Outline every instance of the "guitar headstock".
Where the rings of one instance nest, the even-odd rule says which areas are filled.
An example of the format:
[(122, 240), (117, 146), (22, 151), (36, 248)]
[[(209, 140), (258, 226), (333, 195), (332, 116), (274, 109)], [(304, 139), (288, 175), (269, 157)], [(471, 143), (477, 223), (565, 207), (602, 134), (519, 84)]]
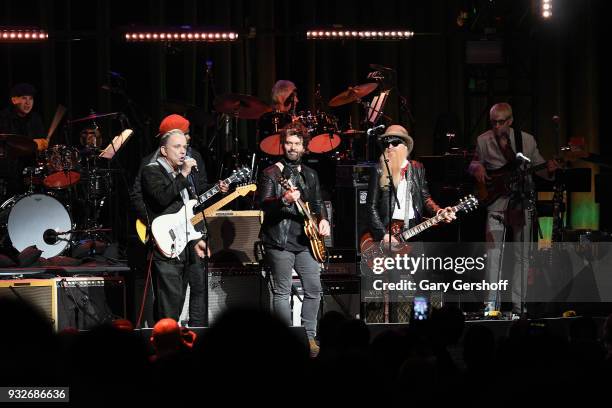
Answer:
[(290, 190), (292, 187), (290, 181), (281, 175), (282, 176), (278, 176), (277, 180), (285, 190)]
[(233, 172), (227, 179), (228, 183), (239, 182), (243, 182), (250, 179), (251, 175), (251, 169), (248, 167), (241, 167)]
[(240, 196), (244, 196), (251, 192), (256, 191), (257, 187), (257, 185), (253, 183), (245, 185), (236, 187), (235, 192)]
[(472, 195), (471, 194), (467, 196), (466, 196), (461, 199), (460, 200), (457, 206), (457, 210), (460, 211), (465, 211), (466, 213), (474, 210), (478, 207), (479, 203), (477, 199)]

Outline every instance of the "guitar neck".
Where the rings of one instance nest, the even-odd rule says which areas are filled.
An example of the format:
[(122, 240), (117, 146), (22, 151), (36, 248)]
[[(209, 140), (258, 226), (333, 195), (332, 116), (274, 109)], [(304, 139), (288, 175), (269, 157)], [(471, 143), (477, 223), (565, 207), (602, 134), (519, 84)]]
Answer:
[[(407, 240), (419, 234), (429, 228), (437, 224), (444, 219), (443, 213), (441, 213), (405, 231), (398, 234), (403, 240)], [(455, 213), (460, 209), (460, 206), (454, 206), (452, 208)]]
[(526, 172), (531, 173), (533, 173), (541, 170), (545, 168), (546, 168), (547, 164), (548, 163), (544, 162), (543, 163), (530, 167), (526, 170)]
[(202, 203), (206, 201), (215, 195), (220, 191), (220, 189), (219, 185), (215, 184), (215, 186), (214, 186), (202, 194), (198, 197), (198, 203)]
[[(236, 198), (240, 195), (238, 192), (233, 192), (222, 198), (222, 199), (210, 206), (205, 209), (201, 212), (199, 212), (191, 218), (191, 224), (195, 226), (202, 221), (204, 216), (211, 216), (215, 212)], [(203, 216), (202, 212), (205, 214)]]
[(305, 203), (301, 199), (296, 200), (296, 204), (298, 207), (300, 211), (305, 217), (310, 218), (310, 214), (307, 210), (307, 207)]
[[(215, 184), (214, 186), (202, 194), (198, 197), (198, 203), (202, 203), (206, 201), (221, 191), (220, 188), (219, 184)], [(229, 177), (222, 181), (227, 184), (230, 184), (238, 180), (241, 177), (239, 177), (235, 175), (232, 175)]]

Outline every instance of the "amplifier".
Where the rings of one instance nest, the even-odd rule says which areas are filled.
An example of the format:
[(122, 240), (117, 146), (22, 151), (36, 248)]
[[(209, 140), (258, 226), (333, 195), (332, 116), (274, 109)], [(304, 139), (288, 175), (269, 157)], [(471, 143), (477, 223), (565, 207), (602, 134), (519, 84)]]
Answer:
[(322, 271), (322, 275), (355, 275), (357, 271), (356, 263), (357, 261), (356, 250), (352, 249), (328, 248), (328, 262), (325, 263)]
[(78, 329), (90, 329), (101, 324), (108, 323), (117, 318), (122, 318), (126, 317), (125, 302), (125, 280), (120, 277), (71, 277), (69, 278), (37, 279), (29, 279), (0, 281), (0, 297), (18, 298), (28, 302), (40, 309), (49, 319), (53, 324), (56, 331), (71, 327)]
[(354, 187), (360, 184), (368, 184), (373, 170), (377, 163), (367, 162), (359, 163), (355, 165), (336, 165), (336, 186), (349, 187)]
[(258, 262), (256, 252), (263, 215), (263, 211), (218, 211), (212, 216), (207, 217), (207, 222), (211, 252), (211, 262), (222, 264), (242, 265), (249, 264), (254, 264)]
[(54, 324), (55, 329), (57, 330), (57, 293), (55, 290), (55, 281), (52, 279), (19, 279), (17, 280), (0, 280), (0, 298), (8, 299), (21, 300), (33, 305)]

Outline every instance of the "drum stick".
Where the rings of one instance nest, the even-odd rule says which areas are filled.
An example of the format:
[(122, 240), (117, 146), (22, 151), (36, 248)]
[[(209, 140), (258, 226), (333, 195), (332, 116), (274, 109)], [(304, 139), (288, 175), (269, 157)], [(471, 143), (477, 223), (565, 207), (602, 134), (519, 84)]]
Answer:
[(58, 126), (66, 111), (66, 109), (63, 105), (59, 104), (57, 108), (54, 116), (48, 131), (48, 134), (46, 139), (47, 143), (48, 143)]

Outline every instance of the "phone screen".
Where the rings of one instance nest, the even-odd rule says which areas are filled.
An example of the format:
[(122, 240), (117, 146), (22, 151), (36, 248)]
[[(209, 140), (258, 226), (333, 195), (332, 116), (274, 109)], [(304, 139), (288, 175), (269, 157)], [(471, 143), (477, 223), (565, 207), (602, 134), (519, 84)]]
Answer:
[(413, 304), (413, 319), (417, 321), (427, 320), (429, 315), (429, 305), (428, 301), (425, 297), (419, 296), (415, 296)]

